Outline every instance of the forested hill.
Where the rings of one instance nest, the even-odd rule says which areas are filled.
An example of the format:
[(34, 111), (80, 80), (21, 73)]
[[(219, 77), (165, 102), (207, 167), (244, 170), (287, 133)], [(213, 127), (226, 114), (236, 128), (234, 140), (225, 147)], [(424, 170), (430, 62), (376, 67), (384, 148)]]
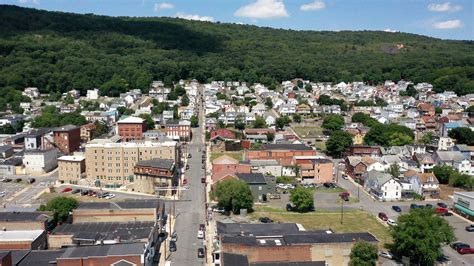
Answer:
[(173, 80), (195, 78), (201, 81), (216, 80), (241, 80), (269, 84), (297, 77), (318, 81), (346, 81), (361, 80), (376, 83), (382, 82), (387, 79), (396, 80), (403, 78), (418, 82), (432, 82), (437, 90), (454, 90), (461, 94), (474, 93), (474, 43), (470, 41), (448, 41), (412, 34), (368, 31), (320, 32), (284, 30), (241, 25), (191, 21), (172, 18), (146, 18), (112, 17), (54, 12), (0, 5), (0, 88), (10, 87), (19, 89), (28, 86), (35, 86), (44, 92), (53, 91), (63, 91), (74, 88), (83, 91), (95, 87), (101, 88), (104, 94), (115, 95), (130, 88), (146, 89), (152, 80), (159, 79), (169, 83)]

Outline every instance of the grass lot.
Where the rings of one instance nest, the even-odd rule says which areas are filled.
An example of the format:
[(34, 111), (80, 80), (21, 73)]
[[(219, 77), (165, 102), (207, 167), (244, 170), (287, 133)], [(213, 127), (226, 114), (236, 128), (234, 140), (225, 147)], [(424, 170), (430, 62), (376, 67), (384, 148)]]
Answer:
[(304, 138), (315, 138), (320, 135), (323, 135), (323, 129), (320, 127), (315, 127), (317, 126), (311, 127), (306, 127), (308, 126), (302, 127), (295, 126), (297, 127), (292, 127), (296, 134), (297, 133), (299, 137)]
[(315, 148), (321, 151), (325, 151), (326, 150), (326, 146), (325, 142), (317, 141), (314, 145)]
[(253, 219), (258, 219), (259, 217), (266, 216), (271, 218), (276, 222), (285, 222), (302, 224), (307, 230), (322, 230), (330, 228), (335, 232), (363, 232), (365, 231), (373, 234), (380, 242), (378, 246), (382, 248), (385, 243), (390, 243), (391, 239), (388, 228), (380, 223), (373, 215), (363, 211), (355, 210), (344, 212), (344, 217), (343, 224), (340, 223), (341, 215), (339, 212), (335, 212), (319, 211), (307, 213), (301, 213), (287, 212), (282, 209), (259, 206), (255, 206), (256, 211), (249, 215)]
[(231, 157), (235, 159), (241, 161), (243, 157), (243, 153), (240, 151), (238, 152), (211, 152), (210, 158), (211, 162), (215, 159), (223, 155), (226, 155)]
[(63, 193), (53, 192), (51, 193), (44, 193), (39, 196), (38, 201), (39, 201), (43, 204), (56, 197), (62, 196), (74, 198), (80, 202), (104, 202), (117, 201), (117, 198), (110, 199), (106, 199), (89, 196), (82, 196), (79, 194)]
[(345, 192), (346, 190), (344, 188), (338, 187), (334, 189), (330, 189), (322, 187), (318, 187), (320, 188), (314, 188), (315, 193), (316, 192), (329, 193), (336, 193)]

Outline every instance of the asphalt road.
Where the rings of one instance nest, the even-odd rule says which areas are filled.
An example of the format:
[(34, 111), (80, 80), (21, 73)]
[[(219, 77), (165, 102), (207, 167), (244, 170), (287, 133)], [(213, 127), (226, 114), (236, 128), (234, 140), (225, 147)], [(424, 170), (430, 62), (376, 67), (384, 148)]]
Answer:
[[(172, 253), (170, 259), (173, 265), (181, 266), (196, 265), (205, 265), (205, 259), (198, 259), (197, 254), (197, 249), (204, 246), (202, 239), (198, 239), (197, 236), (199, 225), (205, 223), (205, 201), (204, 184), (201, 183), (201, 178), (204, 177), (204, 171), (202, 168), (202, 154), (199, 150), (204, 151), (205, 147), (202, 138), (204, 134), (202, 124), (203, 124), (202, 115), (200, 115), (200, 127), (194, 129), (192, 142), (188, 144), (187, 151), (193, 156), (188, 159), (188, 164), (191, 168), (185, 172), (185, 178), (187, 179), (189, 190), (184, 191), (180, 201), (175, 203), (176, 219), (175, 225), (173, 231), (176, 231), (178, 235), (177, 247), (177, 251)], [(202, 114), (202, 107), (199, 112)]]

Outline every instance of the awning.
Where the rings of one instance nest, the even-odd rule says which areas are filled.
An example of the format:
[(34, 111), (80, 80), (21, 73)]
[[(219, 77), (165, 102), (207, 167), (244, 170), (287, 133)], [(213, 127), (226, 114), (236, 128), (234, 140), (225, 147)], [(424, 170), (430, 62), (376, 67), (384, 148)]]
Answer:
[(453, 205), (455, 206), (455, 208), (461, 211), (466, 214), (471, 215), (469, 216), (474, 216), (474, 211), (471, 210), (458, 204)]

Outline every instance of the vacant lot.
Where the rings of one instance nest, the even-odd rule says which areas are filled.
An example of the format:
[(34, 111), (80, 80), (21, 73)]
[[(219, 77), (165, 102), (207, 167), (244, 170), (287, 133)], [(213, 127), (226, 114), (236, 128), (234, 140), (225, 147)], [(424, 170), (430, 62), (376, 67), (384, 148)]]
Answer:
[(243, 157), (243, 153), (239, 151), (240, 152), (211, 152), (210, 158), (211, 162), (215, 159), (223, 155), (226, 155), (231, 157), (235, 159), (241, 161)]
[(321, 127), (317, 126), (306, 126), (302, 127), (294, 126), (296, 127), (291, 127), (300, 138), (315, 138), (319, 136), (323, 135), (323, 130)]
[(265, 216), (269, 217), (276, 222), (298, 223), (303, 225), (308, 230), (316, 230), (331, 229), (335, 232), (363, 232), (365, 231), (373, 234), (380, 242), (378, 247), (383, 247), (384, 244), (392, 242), (389, 233), (388, 228), (377, 221), (376, 217), (366, 212), (357, 210), (345, 211), (344, 213), (343, 224), (341, 224), (341, 214), (338, 212), (319, 211), (307, 213), (300, 213), (288, 212), (281, 208), (261, 207), (257, 206), (255, 212), (250, 215), (253, 220)]

